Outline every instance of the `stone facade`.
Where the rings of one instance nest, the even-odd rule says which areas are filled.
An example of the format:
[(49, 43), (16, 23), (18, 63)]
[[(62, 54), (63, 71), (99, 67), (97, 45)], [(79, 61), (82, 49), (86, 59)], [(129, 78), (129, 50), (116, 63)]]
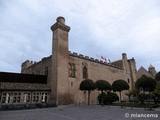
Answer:
[[(122, 79), (128, 82), (130, 86), (130, 89), (132, 89), (137, 78), (136, 77), (136, 63), (134, 58), (130, 59), (128, 59), (126, 54), (124, 52), (121, 59), (114, 62), (107, 63), (103, 61), (79, 54), (78, 54), (74, 52), (73, 53), (68, 50), (68, 39), (70, 28), (69, 26), (65, 25), (65, 19), (62, 17), (58, 17), (56, 23), (50, 27), (53, 33), (52, 42), (52, 54), (50, 57), (44, 58), (39, 62), (38, 63), (34, 62), (34, 63), (28, 60), (22, 64), (22, 68), (21, 72), (23, 73), (32, 74), (43, 74), (47, 73), (48, 77), (48, 85), (49, 85), (51, 89), (50, 100), (55, 103), (58, 104), (70, 104), (75, 103), (84, 102), (84, 96), (83, 92), (79, 90), (79, 86), (81, 82), (82, 81), (87, 78), (92, 79), (94, 82), (101, 79), (106, 80), (112, 84), (113, 82), (114, 81), (118, 79)], [(96, 104), (97, 100), (98, 91), (94, 90), (91, 94), (91, 101)], [(125, 92), (123, 92), (123, 99), (126, 99)], [(47, 71), (46, 73), (46, 69), (47, 67)]]

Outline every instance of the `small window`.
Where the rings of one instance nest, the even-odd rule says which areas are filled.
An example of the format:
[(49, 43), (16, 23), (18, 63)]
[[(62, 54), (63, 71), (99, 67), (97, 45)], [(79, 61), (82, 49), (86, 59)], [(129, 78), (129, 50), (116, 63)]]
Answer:
[(83, 69), (83, 78), (88, 78), (88, 70), (86, 66), (84, 66)]
[(75, 73), (76, 69), (75, 68), (75, 64), (73, 63), (69, 63), (69, 77), (75, 77)]
[(128, 83), (130, 83), (130, 80), (128, 78)]

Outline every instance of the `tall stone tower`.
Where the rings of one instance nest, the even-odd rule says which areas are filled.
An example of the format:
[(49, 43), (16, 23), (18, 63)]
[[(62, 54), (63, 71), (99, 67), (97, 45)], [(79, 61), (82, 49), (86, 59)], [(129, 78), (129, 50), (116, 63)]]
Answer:
[(125, 81), (126, 79), (129, 85), (130, 85), (130, 89), (133, 89), (134, 87), (135, 81), (137, 80), (136, 75), (136, 71), (137, 73), (136, 68), (136, 63), (134, 58), (130, 59), (127, 59), (127, 54), (125, 53), (122, 54), (123, 67), (125, 76)]
[(66, 25), (65, 24), (65, 19), (62, 17), (58, 17), (56, 23), (50, 27), (53, 32), (52, 41), (52, 55), (51, 72), (51, 78), (50, 82), (51, 90), (51, 101), (52, 101), (58, 105), (64, 104), (68, 104), (69, 98), (69, 93), (68, 70), (68, 32), (70, 31), (70, 27)]

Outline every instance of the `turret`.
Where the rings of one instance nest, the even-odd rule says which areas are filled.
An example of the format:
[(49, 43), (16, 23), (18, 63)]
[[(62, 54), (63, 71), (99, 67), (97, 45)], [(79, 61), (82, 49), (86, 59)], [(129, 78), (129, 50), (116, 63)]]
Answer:
[(134, 84), (136, 80), (136, 63), (134, 58), (130, 59), (127, 58), (127, 54), (125, 53), (122, 54), (122, 58), (123, 64), (124, 74), (126, 74), (126, 76), (125, 80), (127, 80), (130, 86), (130, 89), (133, 89), (134, 88)]
[(149, 68), (148, 69), (149, 74), (150, 73), (153, 78), (155, 78), (155, 76), (157, 73), (155, 69), (155, 67), (150, 64)]
[(51, 72), (51, 78), (50, 82), (51, 88), (51, 101), (59, 105), (64, 104), (69, 104), (66, 102), (68, 102), (67, 98), (69, 98), (68, 93), (69, 89), (68, 82), (68, 32), (70, 31), (70, 27), (66, 25), (65, 24), (65, 19), (62, 17), (58, 17), (55, 24), (51, 26), (51, 29), (53, 33), (52, 36), (52, 55)]
[(34, 64), (33, 61), (26, 60), (26, 61), (22, 63), (21, 68), (21, 73), (27, 73), (27, 68), (28, 68)]

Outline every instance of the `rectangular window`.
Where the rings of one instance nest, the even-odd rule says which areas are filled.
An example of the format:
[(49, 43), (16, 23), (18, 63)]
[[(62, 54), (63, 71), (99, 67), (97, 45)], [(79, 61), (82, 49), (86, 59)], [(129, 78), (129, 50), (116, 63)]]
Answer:
[(73, 63), (69, 63), (69, 77), (76, 77), (75, 72), (76, 71), (75, 64)]
[(20, 96), (18, 96), (17, 99), (17, 103), (21, 102), (20, 101)]
[(83, 78), (88, 78), (88, 70), (86, 66), (84, 66), (83, 69)]
[(13, 97), (13, 103), (16, 103), (16, 97)]
[(36, 102), (39, 102), (39, 96), (36, 96)]
[(3, 93), (2, 96), (2, 103), (5, 103), (6, 99), (6, 93)]
[(33, 96), (33, 102), (35, 102), (35, 96)]
[(31, 98), (31, 94), (29, 93), (27, 93), (27, 103), (29, 103)]
[(6, 104), (10, 102), (10, 93), (3, 93), (2, 96), (2, 103), (6, 103)]
[(39, 102), (39, 94), (40, 96), (39, 92), (34, 92), (33, 97), (33, 102)]
[(5, 103), (6, 97), (3, 96), (2, 99), (2, 103)]
[(21, 101), (21, 93), (13, 93), (13, 103), (20, 103)]

